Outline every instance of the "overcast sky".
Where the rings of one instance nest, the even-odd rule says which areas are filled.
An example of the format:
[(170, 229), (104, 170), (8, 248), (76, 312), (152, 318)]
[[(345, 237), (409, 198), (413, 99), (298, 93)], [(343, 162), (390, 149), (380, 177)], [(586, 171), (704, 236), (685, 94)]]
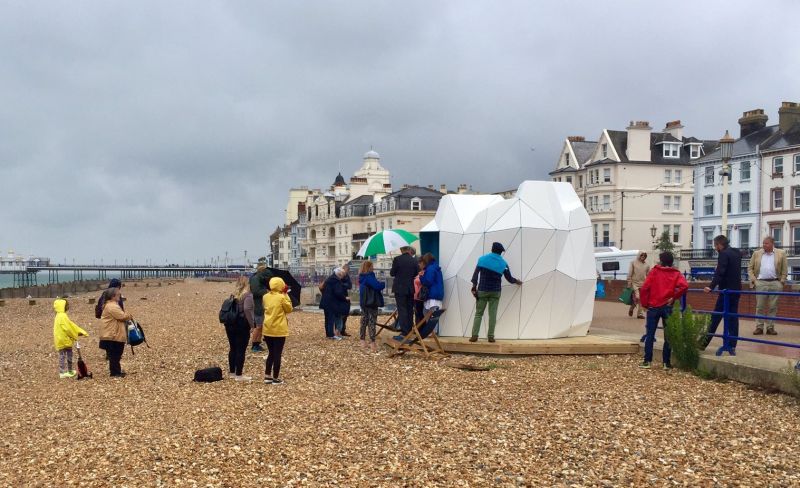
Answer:
[(582, 135), (595, 141), (603, 128), (624, 129), (630, 119), (647, 120), (659, 131), (668, 120), (682, 119), (687, 135), (717, 139), (728, 129), (738, 134), (737, 119), (745, 109), (765, 108), (773, 123), (782, 100), (800, 101), (800, 54), (796, 33), (785, 20), (800, 16), (800, 1), (640, 2), (350, 1), (129, 2), (5, 2), (0, 8), (0, 248), (70, 260), (202, 261), (229, 251), (231, 257), (265, 255), (269, 233), (283, 220), (289, 186), (330, 186), (340, 166), (347, 179), (360, 166), (362, 154), (373, 145), (392, 174), (394, 184), (468, 184), (486, 193), (516, 187), (522, 180), (547, 178), (566, 135)]

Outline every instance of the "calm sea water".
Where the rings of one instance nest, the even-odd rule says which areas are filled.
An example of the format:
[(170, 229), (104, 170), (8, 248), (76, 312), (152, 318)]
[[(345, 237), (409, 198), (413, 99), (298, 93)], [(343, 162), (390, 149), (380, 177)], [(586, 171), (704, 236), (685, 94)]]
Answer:
[[(13, 287), (14, 279), (12, 274), (0, 274), (0, 288), (4, 288)], [(59, 273), (58, 280), (60, 283), (74, 281), (73, 271), (64, 271)], [(39, 285), (44, 285), (48, 284), (48, 272), (45, 271), (37, 273), (37, 281)], [(83, 272), (83, 280), (95, 280), (99, 279), (99, 272)], [(121, 274), (118, 272), (106, 272), (106, 279), (119, 278)]]

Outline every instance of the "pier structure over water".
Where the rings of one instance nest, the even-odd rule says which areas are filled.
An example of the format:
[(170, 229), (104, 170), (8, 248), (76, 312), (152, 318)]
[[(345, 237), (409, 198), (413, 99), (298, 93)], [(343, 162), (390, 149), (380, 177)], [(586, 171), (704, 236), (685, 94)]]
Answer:
[(48, 283), (59, 283), (60, 277), (64, 274), (72, 273), (72, 281), (84, 281), (84, 273), (91, 273), (96, 275), (97, 279), (106, 280), (110, 273), (118, 274), (122, 280), (169, 277), (174, 277), (178, 278), (211, 276), (252, 271), (252, 267), (245, 265), (209, 266), (151, 266), (145, 265), (141, 266), (91, 265), (49, 265), (45, 266), (27, 266), (22, 270), (12, 272), (14, 279), (14, 287), (33, 286), (38, 285), (38, 273), (48, 271)]

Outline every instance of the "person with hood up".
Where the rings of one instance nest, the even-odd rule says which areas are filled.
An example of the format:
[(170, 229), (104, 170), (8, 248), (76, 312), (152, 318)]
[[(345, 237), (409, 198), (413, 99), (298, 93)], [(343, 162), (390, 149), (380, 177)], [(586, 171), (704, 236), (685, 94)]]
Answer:
[(104, 293), (104, 306), (101, 318), (100, 341), (100, 348), (105, 350), (108, 355), (110, 375), (113, 377), (123, 377), (127, 374), (122, 371), (120, 362), (127, 340), (127, 329), (126, 322), (133, 319), (133, 315), (128, 312), (123, 311), (119, 304), (121, 296), (120, 288), (109, 288)]
[(269, 384), (282, 384), (283, 380), (279, 379), (281, 364), (282, 354), (288, 332), (288, 323), (287, 314), (291, 313), (293, 309), (291, 300), (288, 294), (288, 288), (283, 279), (274, 276), (269, 282), (270, 291), (263, 298), (263, 306), (265, 313), (263, 328), (263, 333), (268, 349), (268, 355), (266, 359), (265, 376), (264, 383)]
[(87, 332), (69, 319), (67, 313), (69, 306), (67, 300), (59, 298), (53, 302), (53, 307), (56, 314), (55, 316), (53, 329), (54, 339), (54, 345), (59, 357), (59, 377), (63, 379), (75, 377), (76, 373), (73, 369), (73, 348), (79, 336), (88, 336)]
[[(443, 306), (444, 290), (443, 275), (440, 267), (434, 256), (430, 253), (425, 253), (420, 259), (421, 265), (424, 271), (420, 278), (421, 289), (420, 298), (424, 298), (423, 305), (423, 314), (427, 314), (431, 310), (439, 310)], [(438, 318), (431, 318), (421, 327), (419, 331), (422, 338), (426, 338), (438, 323)]]
[(345, 271), (341, 268), (336, 268), (331, 276), (325, 281), (320, 302), (319, 307), (325, 311), (325, 328), (326, 338), (334, 340), (342, 340), (341, 331), (343, 323), (343, 317), (349, 313), (350, 309), (350, 300), (344, 283)]
[(367, 348), (366, 337), (367, 331), (369, 331), (370, 344), (369, 347), (373, 353), (377, 352), (376, 339), (376, 326), (378, 313), (378, 309), (384, 305), (384, 301), (382, 293), (386, 286), (384, 282), (378, 281), (375, 275), (373, 261), (366, 260), (361, 265), (358, 278), (361, 313), (362, 311), (360, 326), (360, 338), (362, 347)]
[(473, 285), (472, 292), (477, 299), (476, 309), (470, 342), (477, 342), (484, 312), (488, 304), (489, 312), (489, 320), (487, 337), (489, 342), (495, 342), (494, 334), (496, 323), (497, 310), (501, 294), (503, 276), (512, 284), (522, 285), (522, 282), (511, 275), (508, 265), (501, 255), (506, 250), (500, 242), (493, 242), (491, 253), (486, 254), (479, 259), (471, 281)]
[[(102, 316), (102, 312), (104, 307), (105, 301), (105, 293), (101, 293), (100, 297), (98, 298), (97, 303), (95, 307), (95, 317), (99, 320)], [(109, 283), (108, 288), (117, 288), (121, 290), (122, 286), (123, 286), (121, 280), (116, 278), (112, 278)], [(118, 303), (121, 309), (124, 310), (124, 303), (121, 293)]]
[(263, 298), (269, 290), (269, 281), (273, 276), (271, 271), (263, 264), (258, 265), (256, 273), (250, 279), (250, 290), (253, 296), (255, 326), (253, 330), (251, 339), (252, 345), (251, 351), (255, 353), (264, 351), (262, 345), (262, 329), (264, 318)]
[[(671, 252), (662, 252), (659, 256), (660, 264), (655, 266), (648, 275), (640, 290), (641, 303), (647, 310), (644, 360), (640, 367), (648, 370), (651, 366), (655, 336), (659, 320), (663, 321), (663, 326), (666, 332), (667, 319), (672, 312), (673, 305), (688, 289), (688, 284), (680, 271), (673, 267), (674, 259)], [(671, 348), (665, 336), (663, 351), (663, 364), (665, 369), (671, 368)]]

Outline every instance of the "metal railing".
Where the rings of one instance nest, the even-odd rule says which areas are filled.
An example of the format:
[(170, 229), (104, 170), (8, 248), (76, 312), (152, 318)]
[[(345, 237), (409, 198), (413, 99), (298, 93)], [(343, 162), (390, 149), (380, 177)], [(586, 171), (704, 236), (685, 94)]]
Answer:
[[(723, 330), (721, 334), (708, 332), (706, 337), (720, 337), (723, 341), (723, 345), (716, 350), (716, 356), (721, 356), (726, 352), (731, 356), (736, 356), (736, 342), (741, 341), (796, 349), (800, 349), (800, 344), (786, 342), (733, 335), (731, 331), (731, 319), (738, 318), (761, 320), (767, 320), (779, 322), (800, 323), (800, 318), (741, 313), (731, 311), (731, 296), (750, 295), (800, 297), (800, 293), (796, 292), (755, 291), (739, 290), (719, 290), (710, 292), (723, 297), (722, 311), (714, 310), (693, 310), (694, 313), (705, 314), (722, 317)], [(685, 310), (687, 306), (688, 294), (693, 293), (704, 292), (703, 289), (690, 289), (681, 298), (681, 311)], [(800, 371), (800, 359), (795, 366), (796, 370)]]
[[(702, 259), (709, 260), (718, 258), (716, 250), (708, 248), (710, 249), (687, 249), (678, 251), (680, 259), (687, 260), (693, 259), (697, 260)], [(797, 244), (789, 246), (775, 246), (786, 251), (787, 255), (793, 257), (800, 256), (800, 244)], [(760, 247), (749, 247), (745, 248), (737, 248), (740, 252), (743, 259), (749, 259), (756, 250), (761, 249)]]

